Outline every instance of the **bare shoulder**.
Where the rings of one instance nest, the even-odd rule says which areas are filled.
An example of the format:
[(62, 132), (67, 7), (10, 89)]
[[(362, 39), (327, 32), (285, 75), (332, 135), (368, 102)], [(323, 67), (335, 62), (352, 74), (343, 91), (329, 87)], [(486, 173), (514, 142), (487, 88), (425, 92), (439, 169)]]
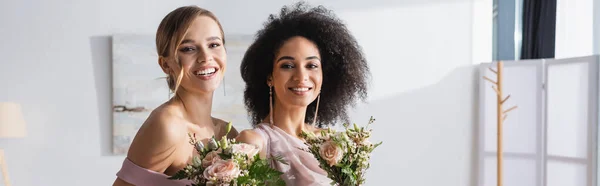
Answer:
[(255, 131), (250, 129), (246, 129), (246, 130), (241, 131), (237, 137), (236, 136), (236, 141), (246, 143), (255, 145), (259, 147), (259, 149), (262, 149), (264, 144), (264, 140), (262, 136), (257, 132)]
[(175, 108), (170, 107), (162, 107), (152, 112), (149, 117), (144, 124), (143, 129), (144, 130), (142, 134), (145, 137), (151, 137), (153, 144), (157, 143), (166, 145), (179, 142), (186, 139), (187, 135), (187, 128), (185, 119), (183, 119), (182, 114)]
[(177, 147), (187, 140), (187, 129), (183, 119), (176, 109), (168, 106), (163, 105), (153, 111), (137, 133), (128, 153), (128, 158), (134, 163), (142, 167), (155, 171), (162, 172), (171, 165), (176, 154)]

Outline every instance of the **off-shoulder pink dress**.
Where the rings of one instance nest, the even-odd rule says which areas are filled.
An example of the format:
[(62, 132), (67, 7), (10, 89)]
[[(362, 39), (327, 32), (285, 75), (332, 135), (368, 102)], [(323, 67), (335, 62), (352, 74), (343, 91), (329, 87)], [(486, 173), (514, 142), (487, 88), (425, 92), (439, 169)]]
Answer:
[(317, 159), (312, 154), (300, 149), (307, 149), (307, 147), (303, 142), (303, 141), (287, 133), (275, 126), (265, 123), (261, 123), (252, 129), (262, 136), (265, 142), (264, 147), (262, 150), (266, 152), (267, 157), (276, 156), (282, 156), (288, 165), (275, 161), (271, 162), (272, 167), (284, 173), (281, 178), (286, 182), (286, 186), (306, 186), (329, 185), (332, 180), (328, 178), (326, 172), (320, 168)]
[(132, 162), (126, 157), (121, 168), (117, 173), (117, 177), (124, 181), (137, 186), (183, 186), (192, 185), (192, 181), (188, 180), (168, 180), (169, 176), (165, 174), (150, 170), (144, 168), (137, 165)]

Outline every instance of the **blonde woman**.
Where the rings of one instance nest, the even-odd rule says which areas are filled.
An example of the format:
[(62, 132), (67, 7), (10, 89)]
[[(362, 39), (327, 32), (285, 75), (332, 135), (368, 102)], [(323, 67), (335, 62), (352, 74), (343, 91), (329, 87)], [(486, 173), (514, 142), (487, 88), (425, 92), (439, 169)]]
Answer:
[[(154, 110), (140, 128), (131, 145), (127, 155), (113, 185), (118, 186), (141, 185), (149, 186), (156, 185), (183, 185), (190, 184), (190, 180), (172, 180), (166, 179), (185, 167), (195, 153), (194, 147), (189, 144), (188, 134), (193, 134), (204, 143), (213, 135), (219, 138), (225, 135), (226, 122), (211, 116), (213, 93), (220, 84), (226, 69), (226, 57), (224, 32), (216, 16), (209, 11), (196, 6), (184, 6), (171, 12), (161, 21), (156, 34), (156, 46), (159, 57), (158, 62), (163, 71), (167, 74), (167, 80), (169, 87), (175, 94), (172, 98)], [(236, 130), (232, 129), (227, 138), (233, 138), (238, 135)]]

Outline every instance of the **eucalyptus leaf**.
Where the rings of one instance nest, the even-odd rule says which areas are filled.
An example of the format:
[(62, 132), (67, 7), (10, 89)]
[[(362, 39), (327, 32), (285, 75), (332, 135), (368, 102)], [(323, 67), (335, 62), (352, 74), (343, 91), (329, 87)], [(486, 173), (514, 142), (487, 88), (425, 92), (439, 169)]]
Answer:
[(187, 177), (187, 175), (185, 171), (183, 170), (178, 171), (175, 175), (174, 173), (174, 175), (169, 177), (168, 179), (173, 180), (177, 180), (186, 179)]

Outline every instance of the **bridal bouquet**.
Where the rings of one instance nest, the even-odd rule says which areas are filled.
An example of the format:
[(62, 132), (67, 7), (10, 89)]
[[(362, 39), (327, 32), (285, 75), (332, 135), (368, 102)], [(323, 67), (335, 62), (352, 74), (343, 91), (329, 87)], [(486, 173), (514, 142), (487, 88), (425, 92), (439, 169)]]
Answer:
[[(231, 129), (231, 123), (229, 123), (227, 129), (227, 134), (217, 141), (213, 136), (206, 145), (196, 139), (194, 135), (190, 135), (190, 143), (195, 146), (195, 150), (198, 152), (199, 156), (194, 156), (191, 164), (189, 164), (170, 178), (174, 180), (183, 179), (192, 180), (194, 186), (217, 185), (217, 186), (226, 185), (252, 186), (265, 185), (285, 185), (285, 182), (279, 177), (282, 173), (270, 167), (269, 162), (272, 159), (260, 159), (258, 147), (249, 144), (236, 142), (235, 139), (229, 139), (225, 138)], [(282, 161), (281, 158), (274, 157), (275, 160)]]
[(370, 166), (369, 161), (371, 152), (383, 142), (372, 144), (369, 140), (371, 133), (371, 129), (367, 129), (375, 120), (371, 117), (366, 127), (358, 127), (355, 123), (353, 128), (349, 128), (349, 124), (344, 124), (345, 131), (340, 132), (330, 129), (322, 131), (320, 137), (309, 132), (303, 132), (302, 135), (308, 148), (307, 151), (313, 154), (320, 164), (320, 167), (328, 173), (328, 177), (333, 180), (332, 185), (347, 186), (351, 186), (363, 185), (365, 181), (365, 172)]

